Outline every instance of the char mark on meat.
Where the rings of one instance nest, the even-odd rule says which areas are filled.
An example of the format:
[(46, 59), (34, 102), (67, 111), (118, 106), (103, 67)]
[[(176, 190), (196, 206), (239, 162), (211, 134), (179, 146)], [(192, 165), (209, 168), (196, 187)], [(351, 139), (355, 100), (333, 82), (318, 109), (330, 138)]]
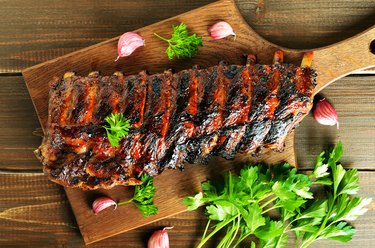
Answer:
[[(201, 69), (197, 66), (174, 74), (169, 70), (159, 74), (149, 75), (144, 71), (136, 75), (124, 76), (121, 72), (110, 76), (101, 76), (96, 72), (90, 73), (88, 77), (77, 76), (67, 72), (63, 79), (55, 78), (50, 82), (49, 117), (42, 145), (34, 152), (44, 165), (44, 170), (51, 180), (65, 186), (90, 189), (103, 188), (110, 188), (116, 185), (135, 185), (141, 183), (139, 176), (144, 173), (154, 176), (162, 172), (166, 168), (183, 170), (185, 163), (207, 163), (212, 156), (220, 156), (226, 159), (234, 159), (237, 153), (258, 153), (261, 149), (266, 148), (282, 151), (285, 137), (302, 119), (311, 109), (316, 77), (316, 73), (306, 62), (312, 59), (304, 59), (303, 67), (283, 63), (283, 52), (275, 52), (273, 65), (256, 64), (255, 55), (249, 55), (247, 65), (227, 65), (223, 63), (206, 69)], [(102, 125), (106, 125), (105, 118), (112, 113), (122, 113), (131, 123), (129, 134), (119, 142), (119, 146), (112, 147)]]

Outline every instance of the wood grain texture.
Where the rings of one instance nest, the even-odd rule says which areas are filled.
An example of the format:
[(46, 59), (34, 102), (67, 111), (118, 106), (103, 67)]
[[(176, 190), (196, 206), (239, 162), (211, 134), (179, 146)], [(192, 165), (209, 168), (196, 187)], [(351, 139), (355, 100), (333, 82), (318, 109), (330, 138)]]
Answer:
[[(96, 197), (103, 195), (109, 196), (117, 201), (122, 201), (131, 198), (132, 190), (130, 187), (117, 187), (107, 190), (84, 191), (80, 189), (65, 188), (79, 227), (86, 244), (90, 244), (117, 234), (128, 231), (164, 218), (186, 211), (186, 207), (181, 203), (183, 198), (200, 191), (201, 182), (208, 180), (206, 179), (221, 178), (228, 171), (238, 171), (246, 164), (255, 164), (261, 161), (266, 164), (270, 165), (288, 161), (292, 165), (296, 165), (294, 145), (294, 134), (290, 134), (287, 138), (285, 151), (282, 153), (267, 151), (258, 157), (246, 156), (238, 156), (231, 161), (220, 158), (215, 158), (210, 161), (207, 166), (201, 165), (187, 165), (184, 171), (174, 170), (168, 170), (164, 172), (156, 177), (154, 183), (157, 190), (155, 196), (155, 203), (159, 209), (156, 215), (144, 219), (135, 206), (129, 205), (119, 208), (119, 211), (113, 212), (107, 212), (96, 216), (92, 214), (91, 204)], [(97, 223), (101, 223), (100, 227)]]
[[(105, 76), (119, 70), (124, 71), (128, 74), (134, 74), (142, 68), (154, 72), (161, 72), (165, 68), (171, 67), (177, 70), (188, 68), (195, 64), (200, 64), (203, 68), (217, 64), (217, 60), (224, 59), (231, 63), (241, 64), (240, 59), (242, 54), (251, 53), (256, 54), (259, 63), (271, 63), (274, 52), (281, 49), (275, 45), (264, 40), (250, 28), (241, 16), (233, 1), (223, 0), (137, 30), (135, 31), (145, 38), (147, 45), (136, 51), (135, 55), (113, 62), (117, 52), (117, 38), (112, 39), (44, 63), (28, 68), (22, 72), (42, 126), (46, 126), (47, 121), (48, 83), (55, 76), (61, 77), (67, 71), (74, 71), (81, 75), (86, 75), (91, 71), (101, 71)], [(161, 209), (157, 215), (143, 220), (136, 211), (125, 211), (109, 216), (90, 218), (90, 210), (87, 199), (91, 197), (91, 192), (83, 192), (79, 189), (66, 189), (68, 197), (72, 203), (72, 207), (85, 242), (89, 244), (116, 234), (127, 231), (157, 220), (182, 212), (185, 208), (179, 203), (183, 197), (192, 193), (183, 191), (187, 189), (195, 189), (209, 172), (199, 167), (196, 172), (188, 172), (182, 175), (176, 174), (172, 177), (166, 173), (157, 178), (160, 183), (158, 188), (168, 191), (168, 195), (156, 196), (156, 201)], [(369, 45), (375, 35), (375, 26), (361, 34), (339, 43), (314, 51), (314, 58), (312, 67), (319, 72), (315, 94), (335, 80), (353, 71), (375, 65), (375, 55), (369, 50)], [(182, 22), (188, 25), (190, 31), (202, 36), (204, 47), (200, 49), (198, 54), (190, 60), (168, 60), (164, 53), (165, 44), (153, 35), (156, 30), (162, 37), (168, 37), (171, 25)], [(232, 24), (237, 35), (236, 39), (212, 40), (206, 29), (219, 20), (224, 20)], [(288, 142), (284, 153), (275, 153), (263, 156), (259, 159), (267, 161), (280, 162), (295, 157), (294, 146), (289, 147)], [(285, 61), (289, 63), (300, 64), (303, 51), (281, 48), (285, 53)], [(228, 166), (234, 166), (236, 162), (220, 160), (211, 162), (216, 165), (215, 171), (225, 172)], [(114, 198), (118, 198), (119, 188), (105, 192)], [(242, 161), (249, 160), (249, 155), (236, 156)], [(181, 187), (167, 190), (178, 182)], [(127, 222), (122, 221), (121, 216), (131, 220)], [(104, 224), (100, 227), (96, 226), (98, 221)], [(190, 179), (184, 175), (193, 175)]]
[[(24, 172), (40, 171), (41, 167), (31, 152), (40, 142), (40, 138), (31, 135), (32, 127), (39, 127), (37, 119), (21, 77), (4, 77), (3, 72), (18, 72), (25, 68), (105, 40), (129, 30), (133, 30), (205, 4), (212, 1), (201, 0), (193, 1), (163, 0), (159, 1), (143, 0), (136, 3), (132, 1), (99, 1), (87, 0), (56, 2), (57, 1), (1, 0), (0, 67), (0, 96), (0, 247), (85, 247), (64, 192), (59, 186), (50, 182), (42, 175), (29, 175)], [(328, 45), (361, 32), (374, 24), (375, 2), (371, 0), (333, 0), (328, 1), (272, 0), (237, 0), (240, 11), (252, 27), (262, 36), (275, 43), (292, 48), (312, 48)], [(340, 130), (317, 125), (309, 115), (297, 130), (297, 150), (299, 163), (302, 169), (310, 168), (316, 153), (328, 144), (332, 144), (338, 139), (343, 140), (345, 147), (344, 162), (351, 166), (370, 171), (375, 170), (374, 163), (375, 158), (374, 111), (373, 99), (375, 82), (374, 77), (357, 78), (349, 77), (338, 81), (323, 91), (339, 111)], [(205, 220), (200, 212), (190, 213), (186, 212), (91, 245), (88, 247), (145, 247), (145, 242), (154, 229), (166, 226), (176, 226), (170, 235), (172, 247), (192, 247), (203, 232)], [(374, 239), (374, 205), (366, 216), (355, 222), (358, 232), (353, 241), (346, 244), (324, 241), (314, 244), (314, 247), (373, 247)], [(374, 198), (373, 172), (361, 172), (361, 186), (365, 192), (361, 193)], [(22, 172), (22, 174), (1, 174), (8, 170)], [(43, 206), (29, 207), (34, 204)]]
[[(0, 174), (0, 247), (67, 247), (72, 248), (85, 246), (79, 233), (77, 225), (74, 220), (68, 202), (62, 189), (46, 179), (43, 175), (7, 174)], [(182, 213), (137, 229), (93, 244), (88, 247), (144, 247), (147, 240), (154, 230), (167, 226), (174, 226), (173, 230), (169, 232), (171, 247), (183, 248), (190, 247), (197, 243), (204, 230), (206, 219), (201, 211)], [(375, 227), (375, 202), (369, 206), (369, 212), (364, 216), (353, 222), (358, 231), (351, 242), (345, 244), (332, 241), (320, 241), (312, 246), (325, 248), (336, 247), (359, 247), (368, 248), (373, 247)], [(360, 172), (361, 189), (359, 194), (364, 197), (373, 197), (375, 189), (375, 172)], [(208, 247), (213, 247), (218, 238), (214, 238)], [(288, 246), (293, 247), (292, 239)]]
[[(222, 0), (178, 16), (136, 30), (147, 42), (147, 46), (137, 50), (133, 56), (123, 58), (116, 62), (112, 61), (117, 57), (117, 47), (118, 37), (109, 40), (26, 69), (22, 71), (24, 77), (43, 129), (47, 123), (49, 83), (55, 76), (60, 77), (67, 71), (73, 71), (80, 75), (86, 75), (92, 71), (99, 71), (104, 75), (110, 75), (115, 71), (123, 71), (128, 75), (137, 73), (141, 70), (147, 69), (152, 73), (160, 73), (166, 68), (173, 68), (177, 71), (199, 64), (203, 68), (214, 65), (221, 60), (225, 60), (232, 64), (239, 64), (244, 63), (242, 55), (252, 53), (257, 55), (258, 63), (264, 64), (271, 63), (274, 52), (281, 49), (285, 52), (285, 63), (301, 64), (303, 51), (283, 48), (268, 42), (259, 36), (243, 19), (233, 1), (229, 0)], [(354, 71), (375, 67), (375, 54), (370, 51), (370, 44), (375, 36), (375, 25), (359, 35), (330, 46), (315, 50), (312, 67), (319, 72), (315, 94), (334, 81)], [(190, 31), (202, 37), (204, 46), (200, 48), (199, 53), (188, 60), (169, 60), (165, 54), (165, 42), (155, 37), (154, 32), (164, 37), (168, 37), (171, 31), (171, 25), (183, 22), (188, 26)], [(219, 20), (224, 20), (232, 24), (237, 35), (236, 39), (212, 40), (206, 29)]]
[[(97, 70), (107, 75), (119, 70), (125, 71), (133, 74), (141, 69), (147, 69), (153, 72), (159, 72), (166, 68), (171, 67), (179, 70), (190, 67), (194, 64), (199, 64), (203, 67), (214, 65), (221, 59), (227, 59), (229, 63), (241, 63), (239, 58), (246, 52), (256, 54), (261, 64), (272, 61), (273, 53), (277, 48), (258, 37), (242, 19), (233, 1), (226, 0), (211, 4), (187, 13), (137, 30), (147, 41), (147, 49), (143, 48), (136, 51), (137, 55), (122, 59), (118, 62), (112, 61), (116, 57), (117, 47), (117, 38), (95, 45), (24, 70), (23, 74), (32, 99), (42, 126), (45, 127), (47, 120), (47, 107), (49, 87), (49, 81), (55, 76), (61, 76), (67, 71), (75, 71), (79, 74), (86, 75), (91, 71)], [(86, 199), (90, 197), (91, 192), (83, 192), (79, 189), (77, 190), (66, 189), (67, 194), (70, 201), (82, 234), (86, 243), (88, 244), (108, 237), (184, 211), (185, 207), (179, 204), (184, 196), (193, 193), (184, 189), (195, 189), (208, 174), (211, 169), (205, 170), (201, 167), (197, 167), (196, 171), (183, 174), (174, 174), (173, 178), (166, 173), (157, 179), (159, 183), (159, 188), (170, 192), (156, 197), (156, 201), (161, 209), (157, 215), (143, 220), (137, 211), (124, 211), (111, 216), (106, 216), (99, 220), (103, 225), (99, 228), (96, 223), (100, 217), (92, 218)], [(191, 31), (203, 36), (203, 41), (205, 45), (193, 59), (181, 61), (171, 61), (165, 56), (163, 43), (152, 34), (156, 31), (163, 37), (170, 33), (171, 25), (182, 22), (186, 23)], [(269, 164), (287, 161), (295, 166), (294, 136), (289, 136), (284, 153), (268, 152), (255, 161), (249, 154), (237, 156), (237, 161), (215, 160), (210, 163), (216, 165), (215, 171), (223, 172), (240, 162), (249, 161), (253, 162), (261, 160)], [(237, 35), (236, 41), (231, 40), (221, 41), (215, 41), (210, 38), (207, 31), (208, 27), (219, 20), (219, 17), (234, 24)], [(294, 62), (301, 59), (301, 52), (291, 50), (288, 54), (288, 59)], [(118, 188), (105, 192), (113, 197), (118, 196)], [(176, 185), (177, 181), (181, 186), (172, 190), (171, 185)], [(119, 216), (125, 217), (131, 221), (125, 222)], [(194, 176), (185, 177), (190, 174)]]
[[(58, 2), (45, 0), (36, 1), (28, 0), (2, 0), (1, 4), (0, 13), (2, 17), (0, 21), (0, 27), (2, 31), (0, 35), (0, 72), (18, 72), (25, 68), (63, 55), (117, 36), (126, 31), (133, 30), (199, 7), (214, 1), (210, 0), (181, 1), (175, 0), (164, 0), (160, 1), (144, 0), (137, 2), (126, 0), (117, 2), (88, 0)], [(335, 0), (317, 1), (284, 0), (280, 1), (272, 0), (235, 0), (243, 16), (256, 32), (270, 41), (283, 46), (293, 48), (315, 48), (331, 44), (354, 35), (366, 29), (372, 25), (375, 18), (375, 2), (371, 0)]]
[(289, 0), (256, 0), (252, 1), (244, 0), (235, 0), (243, 16), (253, 29), (264, 38), (274, 43), (288, 48), (311, 49), (329, 45), (351, 37), (365, 30), (374, 25), (375, 15), (375, 1), (371, 0), (349, 0), (327, 1), (311, 1)]
[(41, 168), (40, 164), (33, 154), (32, 151), (41, 143), (41, 138), (31, 134), (36, 128), (40, 126), (34, 109), (22, 77), (2, 76), (4, 77), (0, 77), (0, 159), (0, 169), (20, 170), (31, 169), (33, 170)]
[(106, 1), (84, 0), (53, 1), (45, 0), (36, 1), (28, 0), (24, 1), (2, 0), (1, 4), (0, 13), (2, 17), (0, 21), (0, 27), (2, 31), (0, 35), (0, 72), (18, 72), (25, 68), (100, 42), (119, 35), (127, 31), (133, 30), (159, 21), (201, 6), (214, 1), (206, 0), (187, 1), (189, 0), (176, 1), (160, 0), (162, 1), (145, 0), (137, 2), (133, 1)]
[(371, 76), (368, 77), (356, 76), (341, 79), (325, 89), (321, 93), (322, 97), (326, 97), (331, 102), (338, 112), (340, 128), (319, 125), (313, 118), (311, 114), (301, 122), (300, 127), (296, 129), (296, 137), (297, 155), (299, 168), (303, 169), (312, 168), (311, 166), (315, 160), (315, 155), (319, 153), (327, 144), (334, 144), (339, 140), (343, 141), (344, 149), (343, 163), (359, 169), (375, 170), (375, 158), (375, 77)]

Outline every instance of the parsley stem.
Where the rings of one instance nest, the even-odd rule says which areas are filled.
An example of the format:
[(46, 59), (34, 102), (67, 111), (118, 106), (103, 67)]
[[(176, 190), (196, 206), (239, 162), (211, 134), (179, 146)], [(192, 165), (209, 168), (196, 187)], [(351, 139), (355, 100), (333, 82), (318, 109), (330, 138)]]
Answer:
[(276, 248), (282, 247), (281, 245), (280, 247), (280, 242), (281, 242), (285, 232), (283, 232), (280, 236), (275, 247)]
[(319, 235), (323, 232), (326, 227), (326, 225), (333, 210), (335, 203), (337, 197), (335, 193), (334, 192), (334, 196), (332, 204), (329, 207), (329, 209), (326, 215), (324, 220), (319, 229), (315, 234), (301, 244), (300, 248), (305, 248), (307, 247), (316, 240)]
[(263, 211), (262, 214), (264, 214), (274, 209), (280, 208), (282, 206), (279, 206), (275, 205)]
[(237, 215), (236, 215), (231, 218), (223, 222), (222, 222), (218, 225), (217, 225), (215, 229), (203, 239), (201, 239), (201, 240), (197, 247), (195, 248), (199, 248), (203, 247), (203, 246), (210, 238), (224, 227), (231, 222), (236, 218), (237, 218)]
[(127, 201), (123, 201), (116, 204), (118, 205), (125, 205), (130, 203), (133, 202), (134, 198), (131, 199)]
[(270, 196), (274, 194), (271, 192), (269, 193), (267, 193), (260, 197), (258, 199), (259, 202), (264, 200)]
[(170, 43), (170, 40), (167, 39), (162, 37), (156, 33), (153, 34), (162, 40), (166, 41), (166, 42)]
[(236, 237), (238, 232), (240, 228), (240, 226), (241, 216), (239, 212), (238, 217), (236, 228), (234, 234), (233, 233), (232, 238), (227, 246), (227, 247), (231, 247), (230, 246), (233, 242), (235, 238)]
[(228, 240), (232, 235), (235, 225), (235, 221), (232, 221), (232, 227), (227, 227), (226, 233), (225, 235), (217, 246), (217, 248), (222, 248), (227, 247)]
[(277, 199), (279, 198), (276, 196), (274, 197), (262, 205), (261, 206), (262, 210), (264, 208), (271, 203)]
[(247, 233), (245, 235), (241, 234), (241, 235), (233, 247), (234, 248), (238, 246), (242, 241), (252, 234), (251, 232)]
[(203, 235), (202, 238), (203, 240), (205, 238), (210, 224), (211, 220), (210, 218), (208, 221)]

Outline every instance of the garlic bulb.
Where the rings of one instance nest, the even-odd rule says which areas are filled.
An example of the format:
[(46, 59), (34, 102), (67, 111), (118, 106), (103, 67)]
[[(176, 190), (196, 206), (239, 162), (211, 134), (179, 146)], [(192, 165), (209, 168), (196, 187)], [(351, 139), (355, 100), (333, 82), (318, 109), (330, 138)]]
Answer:
[(103, 210), (111, 206), (115, 206), (115, 210), (117, 207), (117, 203), (110, 198), (109, 197), (101, 196), (103, 197), (99, 197), (93, 202), (92, 207), (94, 213), (97, 214)]
[(222, 21), (220, 22), (219, 22), (210, 27), (208, 31), (209, 31), (210, 35), (213, 39), (221, 39), (226, 37), (232, 35), (236, 37), (236, 35), (233, 30), (229, 23)]
[(118, 42), (118, 56), (115, 61), (117, 61), (120, 57), (124, 57), (129, 56), (138, 48), (145, 45), (145, 41), (142, 36), (141, 36), (134, 32), (125, 32), (120, 38)]
[(337, 128), (339, 128), (338, 116), (337, 112), (333, 106), (324, 98), (323, 99), (318, 101), (314, 107), (313, 114), (314, 117), (317, 122), (323, 125), (328, 125), (330, 126), (337, 125)]
[(169, 248), (169, 239), (168, 235), (167, 230), (174, 228), (172, 227), (166, 227), (161, 230), (158, 230), (153, 233), (148, 242), (148, 248)]

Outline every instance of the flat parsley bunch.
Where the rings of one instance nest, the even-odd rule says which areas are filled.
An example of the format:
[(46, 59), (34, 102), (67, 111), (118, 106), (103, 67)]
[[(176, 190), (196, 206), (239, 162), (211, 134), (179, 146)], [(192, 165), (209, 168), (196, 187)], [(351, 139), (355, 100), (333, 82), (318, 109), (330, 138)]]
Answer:
[[(239, 175), (228, 174), (223, 185), (208, 181), (202, 184), (202, 192), (192, 197), (184, 198), (184, 204), (188, 206), (188, 210), (194, 210), (202, 205), (206, 205), (206, 212), (209, 220), (202, 238), (197, 247), (201, 247), (214, 235), (221, 230), (225, 229), (226, 234), (216, 247), (236, 247), (250, 235), (256, 236), (259, 240), (260, 247), (284, 247), (288, 239), (288, 233), (293, 232), (297, 235), (297, 247), (307, 247), (314, 241), (318, 239), (330, 239), (346, 242), (351, 240), (355, 229), (346, 222), (354, 219), (368, 211), (363, 207), (370, 203), (372, 199), (362, 199), (358, 197), (350, 197), (358, 192), (359, 187), (357, 170), (346, 170), (337, 163), (342, 155), (342, 146), (339, 142), (336, 147), (330, 151), (321, 153), (318, 157), (314, 172), (309, 176), (297, 173), (296, 169), (287, 164), (276, 165), (271, 168), (261, 165), (248, 167), (241, 170)], [(310, 189), (314, 185), (324, 185), (327, 199), (316, 199)], [(276, 208), (280, 214), (280, 219), (271, 218), (267, 213)], [(256, 244), (252, 242), (250, 246), (255, 248)]]

